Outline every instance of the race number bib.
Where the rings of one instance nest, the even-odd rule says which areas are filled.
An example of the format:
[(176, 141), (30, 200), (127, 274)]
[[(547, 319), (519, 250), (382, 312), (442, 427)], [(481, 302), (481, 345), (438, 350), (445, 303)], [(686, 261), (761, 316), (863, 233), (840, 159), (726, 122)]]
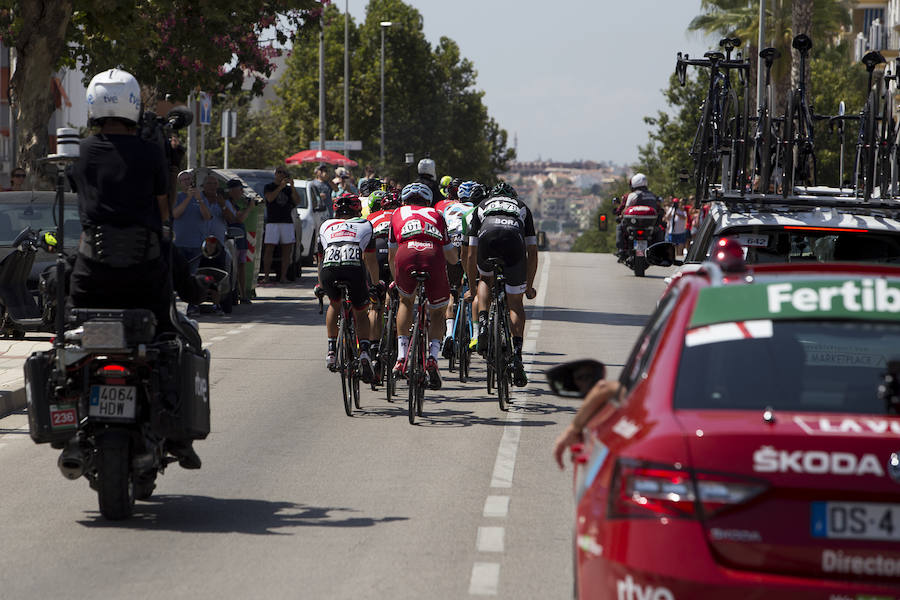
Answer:
[(358, 245), (346, 244), (344, 245), (332, 245), (325, 249), (323, 260), (323, 265), (337, 266), (352, 265), (361, 265), (361, 250)]
[(373, 232), (375, 236), (387, 235), (389, 231), (390, 225), (390, 221), (384, 221), (376, 225)]
[(401, 239), (407, 239), (423, 232), (423, 226), (421, 221), (414, 219), (409, 221), (408, 221), (402, 226), (400, 234)]

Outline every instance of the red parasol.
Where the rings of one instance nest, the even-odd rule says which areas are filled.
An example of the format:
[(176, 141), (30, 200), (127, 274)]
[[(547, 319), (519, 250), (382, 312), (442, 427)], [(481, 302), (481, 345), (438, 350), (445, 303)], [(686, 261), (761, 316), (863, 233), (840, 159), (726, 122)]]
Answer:
[(290, 164), (296, 164), (313, 162), (318, 163), (323, 163), (349, 167), (356, 167), (358, 163), (337, 152), (326, 150), (303, 150), (285, 159), (285, 163)]

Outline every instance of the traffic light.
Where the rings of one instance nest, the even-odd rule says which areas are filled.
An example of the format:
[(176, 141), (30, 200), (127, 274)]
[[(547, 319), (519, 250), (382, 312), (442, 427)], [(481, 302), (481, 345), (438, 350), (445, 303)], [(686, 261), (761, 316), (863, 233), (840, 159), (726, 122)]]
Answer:
[(600, 214), (598, 221), (598, 231), (608, 231), (608, 219), (606, 214)]

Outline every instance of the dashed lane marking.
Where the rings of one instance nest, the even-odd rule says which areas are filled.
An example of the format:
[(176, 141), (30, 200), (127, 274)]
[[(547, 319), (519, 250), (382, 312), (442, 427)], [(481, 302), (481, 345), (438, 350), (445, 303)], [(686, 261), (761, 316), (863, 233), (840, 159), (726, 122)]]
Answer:
[(499, 581), (500, 567), (499, 563), (476, 562), (473, 566), (470, 581), (469, 594), (474, 595), (497, 595)]
[(226, 335), (235, 335), (243, 333), (243, 331), (239, 329), (234, 329), (226, 332)]
[(504, 552), (504, 541), (505, 531), (504, 527), (490, 526), (478, 528), (476, 545), (478, 552)]
[(209, 339), (210, 343), (227, 339), (226, 336), (216, 336)]
[(487, 497), (485, 503), (482, 516), (490, 518), (502, 518), (508, 515), (510, 496), (502, 496), (492, 495)]

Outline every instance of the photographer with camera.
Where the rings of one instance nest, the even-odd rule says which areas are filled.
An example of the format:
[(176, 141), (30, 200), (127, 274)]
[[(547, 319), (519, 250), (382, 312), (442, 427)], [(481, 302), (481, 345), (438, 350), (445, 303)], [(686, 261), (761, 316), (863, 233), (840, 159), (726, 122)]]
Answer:
[(295, 238), (292, 214), (294, 207), (302, 201), (299, 194), (294, 188), (292, 178), (286, 168), (280, 166), (275, 169), (275, 178), (273, 182), (265, 185), (264, 196), (266, 203), (266, 224), (264, 240), (264, 282), (270, 282), (269, 275), (275, 247), (280, 245), (280, 274), (277, 282), (285, 283), (288, 266), (290, 265)]

